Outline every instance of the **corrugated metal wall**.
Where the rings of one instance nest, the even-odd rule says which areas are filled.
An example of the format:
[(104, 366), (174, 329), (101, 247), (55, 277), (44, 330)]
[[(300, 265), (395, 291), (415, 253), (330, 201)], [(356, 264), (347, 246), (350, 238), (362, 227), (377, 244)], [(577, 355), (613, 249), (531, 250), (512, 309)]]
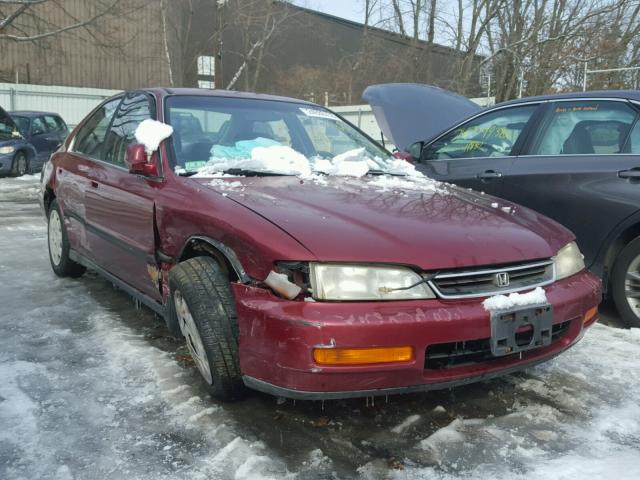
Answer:
[[(5, 40), (0, 43), (0, 81), (13, 82), (17, 78), (20, 83), (130, 89), (168, 84), (167, 62), (163, 47), (162, 25), (160, 11), (160, 0), (127, 0), (120, 3), (88, 28), (80, 28), (35, 42), (14, 42)], [(21, 15), (15, 27), (3, 32), (18, 35), (34, 35), (90, 18), (102, 11), (110, 2), (95, 0), (59, 0), (55, 2), (47, 2), (30, 7), (31, 15)]]
[(60, 114), (67, 124), (72, 127), (79, 123), (89, 112), (103, 100), (119, 92), (118, 90), (111, 90), (73, 87), (28, 85), (0, 83), (0, 107), (8, 111), (15, 110), (29, 110), (55, 112)]

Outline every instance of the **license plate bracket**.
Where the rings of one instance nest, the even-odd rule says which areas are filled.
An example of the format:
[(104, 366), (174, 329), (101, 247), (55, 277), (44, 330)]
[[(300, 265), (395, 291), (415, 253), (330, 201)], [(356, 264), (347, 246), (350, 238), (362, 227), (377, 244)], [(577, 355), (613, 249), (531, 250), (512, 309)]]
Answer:
[(553, 306), (548, 304), (511, 310), (491, 312), (491, 336), (490, 343), (492, 354), (496, 356), (505, 356), (549, 345), (552, 338)]

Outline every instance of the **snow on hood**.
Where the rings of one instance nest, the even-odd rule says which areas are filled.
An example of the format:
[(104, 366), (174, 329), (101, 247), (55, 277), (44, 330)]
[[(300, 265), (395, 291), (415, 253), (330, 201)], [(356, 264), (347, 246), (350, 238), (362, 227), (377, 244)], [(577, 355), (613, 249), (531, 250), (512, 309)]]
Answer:
[(146, 119), (139, 124), (135, 132), (135, 137), (137, 141), (145, 146), (145, 150), (148, 155), (150, 155), (158, 149), (161, 142), (173, 134), (173, 127), (165, 123), (150, 119)]
[(421, 177), (368, 176), (361, 178), (324, 176), (321, 184), (314, 178), (287, 177), (238, 177), (197, 179), (198, 182), (253, 211), (285, 231), (320, 259), (328, 261), (398, 263), (416, 265), (426, 270), (509, 263), (551, 257), (574, 237), (564, 227), (524, 207), (516, 206), (508, 212), (490, 206), (497, 201), (506, 206), (511, 204), (487, 195), (469, 191)]
[(401, 83), (375, 85), (367, 87), (363, 94), (363, 99), (370, 104), (377, 121), (385, 136), (391, 140), (400, 150), (407, 150), (409, 146), (416, 142), (429, 140), (442, 131), (477, 111), (481, 108), (466, 98), (450, 91), (429, 85)]

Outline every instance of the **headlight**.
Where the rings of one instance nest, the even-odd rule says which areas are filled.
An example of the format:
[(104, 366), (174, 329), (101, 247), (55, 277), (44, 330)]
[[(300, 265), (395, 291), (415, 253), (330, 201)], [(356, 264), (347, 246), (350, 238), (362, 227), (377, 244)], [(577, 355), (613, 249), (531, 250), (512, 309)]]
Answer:
[(403, 300), (436, 298), (426, 283), (420, 283), (424, 278), (408, 268), (393, 266), (382, 266), (346, 264), (310, 263), (310, 280), (314, 298), (320, 300)]
[(555, 268), (556, 278), (558, 280), (571, 276), (579, 272), (585, 268), (584, 258), (577, 245), (575, 242), (571, 242), (559, 250), (557, 254), (553, 259)]
[(2, 146), (4, 147), (0, 147), (0, 154), (9, 154), (14, 152), (15, 150), (16, 149), (12, 146)]

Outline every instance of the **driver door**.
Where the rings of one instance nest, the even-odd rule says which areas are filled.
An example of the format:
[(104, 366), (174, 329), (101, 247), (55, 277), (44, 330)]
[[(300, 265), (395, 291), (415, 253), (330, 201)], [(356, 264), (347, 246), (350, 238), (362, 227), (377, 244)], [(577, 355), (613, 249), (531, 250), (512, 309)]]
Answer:
[(441, 136), (423, 148), (420, 160), (416, 168), (433, 179), (454, 183), (463, 187), (485, 192), (499, 197), (503, 191), (503, 178), (511, 169), (516, 151), (538, 108), (537, 104), (524, 105), (497, 109), (475, 117)]

